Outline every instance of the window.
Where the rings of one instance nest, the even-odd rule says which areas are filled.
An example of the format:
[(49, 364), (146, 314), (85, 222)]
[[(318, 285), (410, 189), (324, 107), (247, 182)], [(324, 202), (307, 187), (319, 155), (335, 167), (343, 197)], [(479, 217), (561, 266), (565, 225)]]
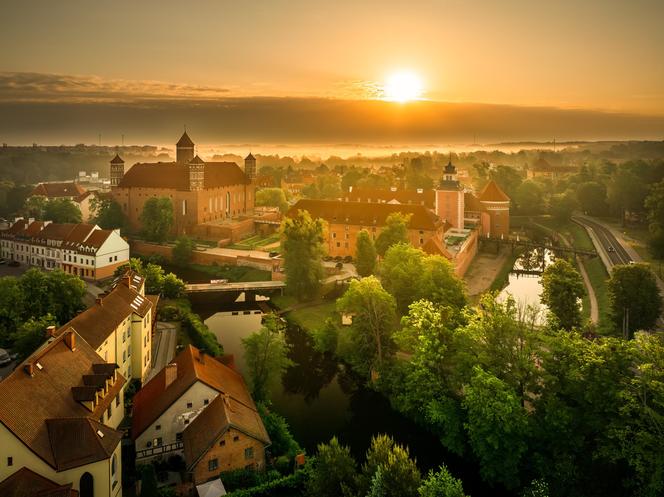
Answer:
[(110, 419), (112, 415), (112, 405), (109, 405), (108, 409), (107, 410), (107, 419)]
[(336, 234), (334, 231), (332, 234), (332, 238), (335, 239), (336, 238)]
[(209, 403), (209, 399), (204, 399), (203, 403), (204, 405), (208, 405)]
[(250, 448), (245, 448), (244, 453), (245, 460), (253, 459), (254, 455), (253, 451), (253, 447), (248, 447)]
[(13, 466), (13, 457), (9, 456), (11, 457), (7, 457), (7, 466)]
[(190, 421), (189, 419), (185, 419), (184, 422), (185, 425), (187, 425), (191, 422)]
[(218, 469), (218, 460), (219, 459), (215, 458), (208, 461), (208, 471), (214, 471)]
[(239, 441), (239, 437), (240, 436), (236, 435), (233, 437), (233, 441), (235, 442)]
[(147, 449), (148, 448), (151, 448), (152, 446), (152, 441), (148, 441), (146, 444)]
[(180, 442), (181, 440), (182, 442), (182, 432), (178, 432), (177, 434), (176, 432), (176, 441)]
[(109, 257), (109, 263), (112, 262), (112, 257)]
[(115, 404), (117, 408), (120, 404), (120, 398), (119, 394), (117, 394), (115, 400)]
[[(114, 477), (115, 477), (116, 471), (116, 458), (115, 453), (112, 457), (111, 462), (111, 476)], [(246, 449), (245, 451), (245, 456), (246, 454)]]
[(162, 438), (160, 437), (158, 437), (152, 440), (154, 441), (152, 442), (155, 447), (161, 446), (162, 444)]
[(161, 430), (161, 424), (160, 426), (159, 424), (155, 426), (155, 430)]
[(190, 402), (187, 403), (187, 408), (192, 408), (193, 406), (194, 405)]
[(219, 443), (220, 448), (221, 447), (224, 447), (226, 443), (226, 441), (225, 440), (221, 440)]

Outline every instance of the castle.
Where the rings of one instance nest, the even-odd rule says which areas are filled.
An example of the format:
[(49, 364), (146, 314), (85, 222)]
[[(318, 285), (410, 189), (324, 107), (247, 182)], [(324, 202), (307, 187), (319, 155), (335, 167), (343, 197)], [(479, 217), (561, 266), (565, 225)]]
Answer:
[(170, 198), (173, 206), (174, 220), (173, 235), (188, 234), (205, 238), (215, 237), (237, 239), (253, 230), (252, 214), (254, 209), (255, 193), (256, 159), (250, 154), (246, 157), (243, 171), (235, 162), (205, 162), (195, 153), (195, 144), (185, 131), (176, 145), (176, 158), (175, 162), (135, 163), (126, 173), (123, 159), (117, 154), (110, 162), (111, 196), (121, 207), (133, 231), (141, 229), (140, 217), (145, 203), (149, 198), (158, 197)]

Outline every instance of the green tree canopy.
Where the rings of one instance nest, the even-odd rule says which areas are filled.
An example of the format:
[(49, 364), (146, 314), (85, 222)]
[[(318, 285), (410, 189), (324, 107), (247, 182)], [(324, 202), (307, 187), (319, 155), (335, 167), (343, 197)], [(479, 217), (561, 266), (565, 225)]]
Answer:
[(362, 472), (358, 482), (362, 496), (371, 490), (372, 480), (378, 469), (382, 468), (381, 485), (385, 497), (417, 497), (421, 476), (415, 461), (410, 457), (408, 448), (400, 445), (387, 435), (378, 435), (373, 437), (366, 455), (366, 460), (362, 467)]
[(571, 190), (568, 190), (563, 193), (555, 194), (551, 196), (549, 203), (550, 213), (558, 222), (562, 223), (570, 219), (574, 211), (578, 206), (575, 193)]
[(661, 298), (655, 277), (647, 264), (638, 264), (620, 265), (614, 266), (607, 284), (612, 318), (616, 328), (631, 338), (636, 330), (650, 330), (656, 323), (661, 311)]
[(358, 233), (355, 260), (355, 264), (357, 271), (360, 276), (369, 276), (373, 274), (375, 270), (377, 262), (377, 252), (372, 238), (367, 230), (363, 229)]
[(606, 198), (607, 194), (605, 184), (593, 181), (580, 184), (577, 188), (577, 200), (581, 210), (586, 213), (594, 215), (601, 215), (606, 212)]
[(173, 205), (170, 199), (166, 197), (151, 197), (145, 203), (140, 218), (143, 232), (147, 240), (160, 243), (166, 240), (170, 233), (174, 223), (174, 218)]
[(396, 305), (394, 299), (382, 286), (377, 278), (371, 276), (357, 280), (353, 280), (344, 295), (337, 302), (337, 308), (340, 312), (352, 315), (351, 338), (354, 346), (355, 364), (363, 369), (366, 375), (371, 367), (381, 364), (384, 359), (395, 351), (392, 337), (392, 333), (396, 325)]
[(427, 478), (423, 480), (421, 485), (418, 490), (419, 497), (467, 497), (463, 490), (462, 481), (453, 477), (444, 464), (435, 472), (432, 470), (428, 473)]
[(91, 214), (93, 222), (104, 229), (119, 229), (124, 230), (127, 226), (127, 219), (119, 203), (112, 199), (108, 198), (101, 199), (94, 195), (91, 200)]
[(54, 318), (51, 314), (47, 314), (39, 318), (30, 318), (26, 321), (22, 323), (16, 331), (13, 337), (14, 345), (14, 351), (18, 353), (21, 361), (26, 358), (31, 354), (42, 344), (46, 341), (47, 337), (46, 330), (48, 326), (57, 325)]
[(356, 468), (356, 463), (350, 452), (349, 448), (340, 444), (335, 436), (326, 444), (320, 443), (317, 448), (317, 454), (312, 464), (306, 485), (307, 495), (314, 497), (335, 497), (346, 496), (350, 497), (355, 486)]
[(380, 256), (384, 256), (387, 251), (390, 247), (399, 243), (409, 243), (408, 232), (408, 223), (409, 225), (411, 215), (405, 215), (399, 212), (394, 212), (387, 217), (385, 225), (379, 234), (375, 242), (376, 250)]
[(281, 188), (262, 188), (256, 191), (255, 202), (255, 206), (260, 206), (275, 207), (279, 209), (281, 213), (285, 213), (288, 209), (289, 205), (284, 190)]
[(52, 221), (55, 223), (81, 223), (82, 219), (82, 215), (80, 209), (73, 201), (66, 198), (57, 198), (47, 201), (44, 207), (43, 219)]
[(196, 244), (194, 240), (186, 236), (179, 236), (172, 250), (172, 257), (175, 264), (182, 266), (188, 266), (191, 262), (193, 252), (196, 248)]
[(559, 326), (568, 330), (581, 326), (581, 312), (579, 301), (585, 294), (585, 289), (582, 277), (576, 269), (568, 261), (559, 258), (545, 269), (542, 278), (543, 289), (540, 299), (543, 304), (547, 305), (554, 318), (554, 327)]
[(292, 363), (288, 357), (289, 348), (284, 337), (283, 328), (275, 314), (268, 314), (261, 329), (243, 340), (248, 377), (253, 397), (258, 400), (266, 400), (275, 384), (279, 382), (283, 373)]
[(288, 290), (300, 300), (312, 299), (318, 295), (325, 272), (322, 263), (322, 258), (325, 252), (323, 243), (324, 239), (325, 225), (323, 220), (319, 219), (313, 220), (308, 212), (300, 210), (294, 217), (284, 219), (282, 226), (284, 262), (286, 275), (286, 282)]

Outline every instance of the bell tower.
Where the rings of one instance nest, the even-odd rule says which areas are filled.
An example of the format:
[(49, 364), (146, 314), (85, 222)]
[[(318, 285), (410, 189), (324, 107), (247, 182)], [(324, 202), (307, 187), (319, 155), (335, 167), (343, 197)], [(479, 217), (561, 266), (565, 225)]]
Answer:
[(256, 158), (250, 153), (244, 160), (245, 164), (245, 173), (247, 177), (250, 181), (254, 179), (256, 175)]
[(124, 175), (124, 162), (122, 158), (116, 153), (115, 157), (110, 161), (110, 175), (111, 187), (118, 187)]
[(188, 164), (194, 157), (194, 144), (188, 135), (186, 131), (185, 131), (179, 140), (176, 145), (176, 162), (180, 164)]
[(448, 163), (443, 170), (443, 176), (438, 186), (435, 191), (435, 213), (440, 219), (449, 223), (455, 228), (464, 228), (464, 218), (465, 204), (464, 191), (457, 178), (457, 174), (456, 167), (451, 163), (451, 155)]

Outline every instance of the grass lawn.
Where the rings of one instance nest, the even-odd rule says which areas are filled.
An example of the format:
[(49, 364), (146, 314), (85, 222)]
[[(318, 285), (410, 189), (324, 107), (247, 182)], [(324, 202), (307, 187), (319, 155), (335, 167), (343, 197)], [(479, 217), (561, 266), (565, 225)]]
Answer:
[[(304, 303), (305, 307), (295, 309), (285, 314), (285, 318), (295, 323), (305, 330), (310, 332), (321, 327), (327, 318), (334, 318), (336, 315), (336, 300), (319, 300), (309, 303)], [(276, 296), (271, 299), (273, 304), (280, 309), (284, 309), (296, 305), (302, 305), (293, 296)]]
[(259, 235), (258, 234), (242, 240), (237, 243), (233, 244), (228, 247), (229, 248), (244, 250), (252, 250), (259, 249), (268, 245), (274, 244), (280, 241), (280, 234), (281, 233), (277, 232), (267, 236)]

